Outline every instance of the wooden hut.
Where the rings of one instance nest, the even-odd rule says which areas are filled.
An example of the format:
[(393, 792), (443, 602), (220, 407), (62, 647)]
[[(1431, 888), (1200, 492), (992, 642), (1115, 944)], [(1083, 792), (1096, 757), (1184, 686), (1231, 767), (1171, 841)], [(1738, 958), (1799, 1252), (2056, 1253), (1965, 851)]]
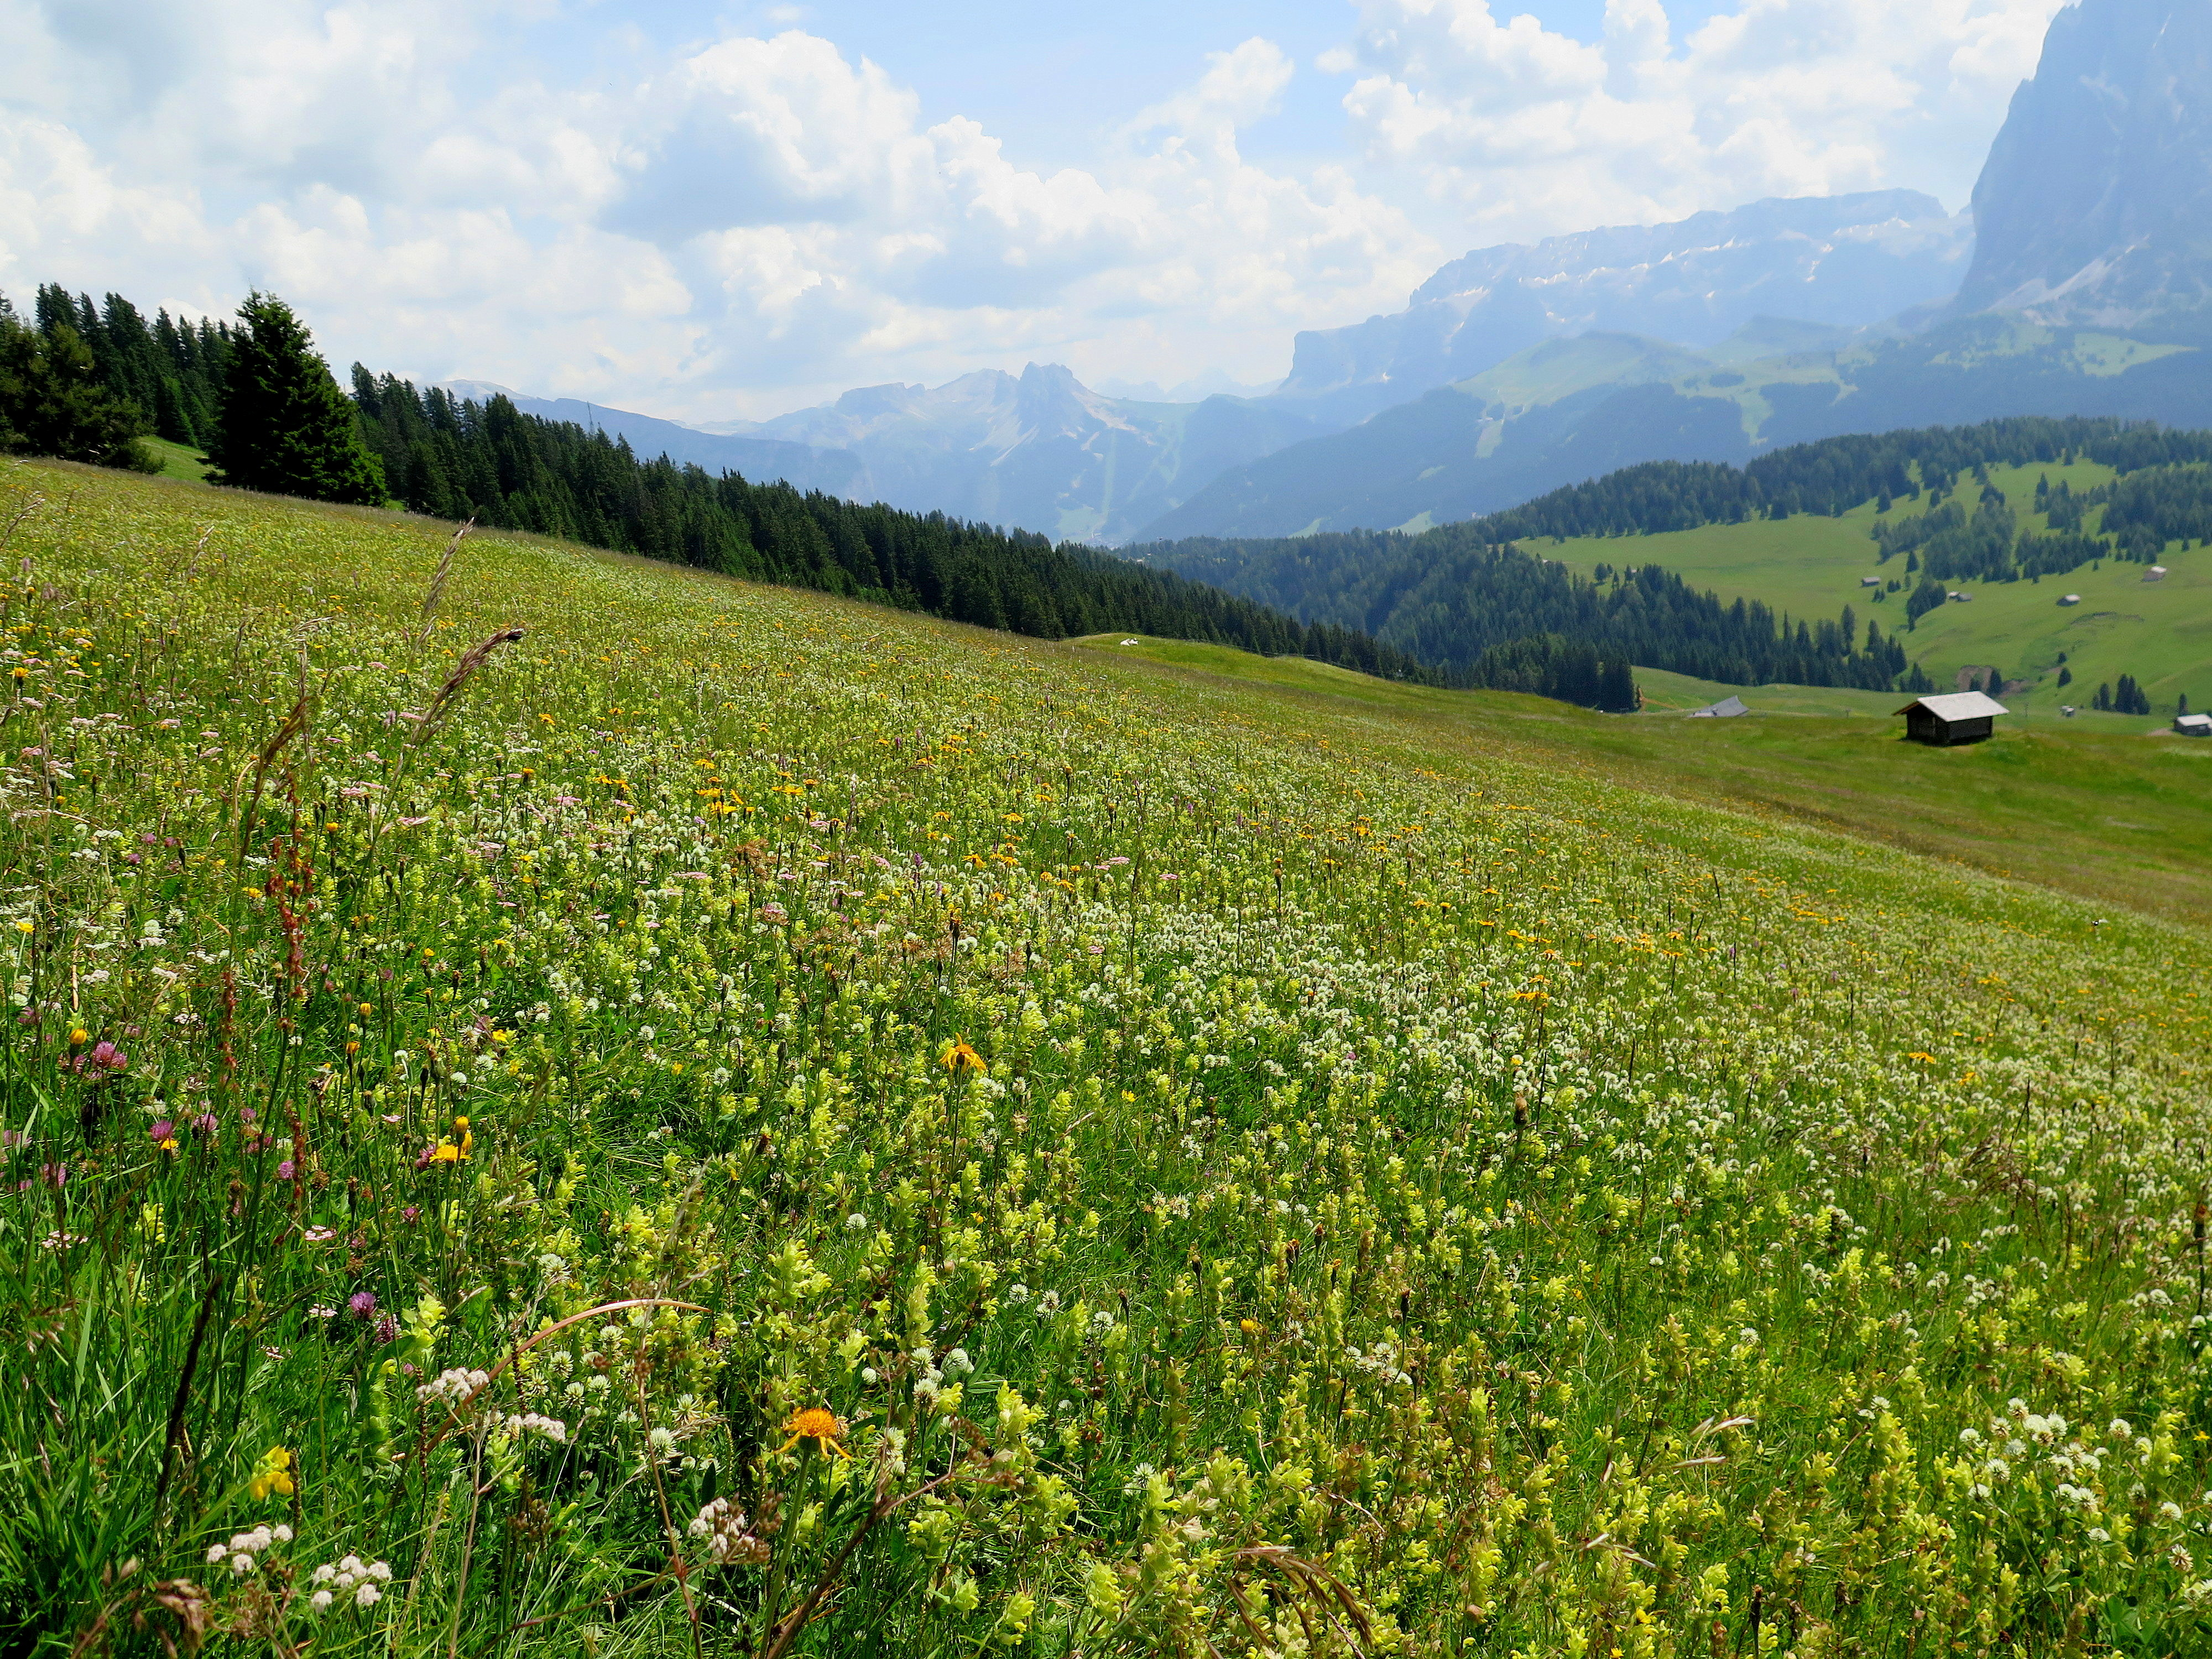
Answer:
[(2010, 712), (2002, 705), (1980, 691), (1924, 696), (1895, 712), (1907, 717), (1906, 736), (1909, 739), (1938, 746), (1950, 746), (1986, 740), (1993, 734), (1993, 717)]

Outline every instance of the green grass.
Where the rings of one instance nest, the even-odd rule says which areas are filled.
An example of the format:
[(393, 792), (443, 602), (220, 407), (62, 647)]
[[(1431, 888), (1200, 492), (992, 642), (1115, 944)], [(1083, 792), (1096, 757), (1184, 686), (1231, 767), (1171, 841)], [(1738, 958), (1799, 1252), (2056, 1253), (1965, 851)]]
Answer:
[[(1589, 768), (1625, 784), (1829, 828), (2162, 915), (2212, 920), (2212, 743), (2158, 734), (2169, 722), (2117, 715), (2006, 719), (1991, 743), (1940, 751), (1902, 740), (1901, 694), (1806, 687), (1735, 688), (1656, 671), (1637, 671), (1650, 706), (1638, 717), (1607, 716), (1534, 697), (1405, 686), (1299, 659), (1266, 659), (1219, 647), (1104, 635), (1080, 644), (1115, 655), (1397, 713), (1545, 763)], [(1686, 720), (1680, 713), (1734, 695), (1741, 696), (1754, 714), (1720, 720)]]
[(1613, 720), (1524, 698), (1438, 693), (1183, 647), (1045, 644), (515, 536), (471, 537), (438, 580), (451, 526), (112, 475), (0, 463), (11, 563), (0, 597), (0, 963), (10, 1040), (0, 1048), (0, 1643), (9, 1652), (630, 1656), (1672, 1655), (2200, 1653), (2208, 1650), (2212, 1407), (2199, 1354), (2207, 932), (1817, 827), (1830, 804), (1717, 811), (1728, 791), (1887, 791), (1933, 823), (1946, 791), (1983, 848), (2134, 847), (2064, 818), (2127, 811), (2171, 743), (2035, 728), (1960, 754), (1910, 750), (1857, 719)]
[[(2194, 708), (2212, 706), (2212, 552), (2173, 545), (2164, 557), (2169, 574), (2148, 583), (2145, 567), (2113, 560), (2039, 582), (1952, 584), (1974, 598), (1925, 615), (1900, 640), (1943, 690), (1952, 689), (1961, 668), (1996, 665), (2010, 679), (2032, 680), (2030, 690), (2015, 695), (2017, 714), (2030, 719), (2057, 719), (2061, 703), (2087, 708), (2097, 685), (2131, 673), (2167, 717), (2179, 695), (2187, 694)], [(1870, 537), (1875, 503), (1868, 502), (1838, 518), (1809, 515), (1641, 537), (1581, 538), (1540, 545), (1542, 552), (1588, 575), (1596, 566), (1656, 563), (1725, 599), (1753, 598), (1795, 617), (1834, 617), (1846, 604), (1889, 632), (1903, 629), (1905, 591), (1876, 600), (1859, 582), (1868, 574), (1905, 581), (1901, 558), (1879, 566)], [(2110, 479), (2110, 471), (2083, 462), (2071, 467), (1992, 468), (1991, 476), (2029, 526), (2044, 527), (2029, 507), (2039, 476), (2068, 479), (2076, 490)], [(2063, 652), (2074, 682), (2063, 689), (2055, 684)], [(2063, 608), (2057, 601), (2069, 592), (2081, 595), (2080, 605)], [(1920, 510), (1918, 502), (1894, 507), (1893, 518)]]
[(137, 441), (142, 447), (161, 461), (159, 476), (196, 483), (206, 480), (209, 469), (207, 458), (203, 452), (159, 437), (147, 436)]

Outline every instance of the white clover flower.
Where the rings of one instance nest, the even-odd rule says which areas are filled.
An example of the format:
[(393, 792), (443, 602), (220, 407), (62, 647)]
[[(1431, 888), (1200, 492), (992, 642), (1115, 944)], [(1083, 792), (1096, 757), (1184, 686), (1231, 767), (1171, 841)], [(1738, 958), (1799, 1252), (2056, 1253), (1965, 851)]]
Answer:
[(2170, 1522), (2179, 1522), (2183, 1516), (2184, 1512), (2179, 1505), (2170, 1499), (2160, 1504), (2159, 1513), (2163, 1518)]
[(377, 1583), (371, 1581), (360, 1583), (355, 1594), (355, 1601), (357, 1607), (366, 1608), (374, 1605), (381, 1597), (381, 1591)]
[(2111, 1534), (2102, 1527), (2095, 1527), (2088, 1529), (2087, 1535), (2091, 1541), (2101, 1545), (2111, 1542)]
[(310, 1607), (314, 1613), (319, 1613), (327, 1610), (332, 1604), (334, 1598), (331, 1591), (326, 1589), (319, 1589), (310, 1596)]
[(228, 1547), (221, 1542), (210, 1546), (207, 1551), (205, 1559), (210, 1565), (217, 1564), (222, 1561), (228, 1553)]
[(228, 1558), (229, 1569), (237, 1576), (243, 1577), (253, 1572), (256, 1564), (254, 1557), (248, 1553), (236, 1552)]
[(273, 1538), (279, 1542), (289, 1543), (294, 1540), (295, 1534), (289, 1524), (279, 1523), (270, 1529)]
[(2124, 1419), (2114, 1418), (2108, 1426), (2108, 1433), (2117, 1439), (2126, 1440), (2133, 1436), (2132, 1425)]
[(336, 1576), (337, 1568), (331, 1564), (325, 1563), (317, 1566), (311, 1576), (313, 1582), (319, 1585), (327, 1583)]
[(869, 1224), (868, 1218), (863, 1213), (856, 1212), (848, 1215), (844, 1223), (848, 1231), (855, 1233), (866, 1230)]

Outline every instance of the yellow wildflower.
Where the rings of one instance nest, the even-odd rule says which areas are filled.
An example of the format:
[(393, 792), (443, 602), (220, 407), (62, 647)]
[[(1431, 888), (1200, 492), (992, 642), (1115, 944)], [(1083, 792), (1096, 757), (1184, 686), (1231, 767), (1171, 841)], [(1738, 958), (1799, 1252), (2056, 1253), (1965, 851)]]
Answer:
[(270, 1449), (258, 1461), (249, 1485), (250, 1495), (257, 1501), (264, 1499), (272, 1492), (289, 1498), (295, 1492), (295, 1485), (290, 1471), (292, 1455), (288, 1448), (278, 1444)]

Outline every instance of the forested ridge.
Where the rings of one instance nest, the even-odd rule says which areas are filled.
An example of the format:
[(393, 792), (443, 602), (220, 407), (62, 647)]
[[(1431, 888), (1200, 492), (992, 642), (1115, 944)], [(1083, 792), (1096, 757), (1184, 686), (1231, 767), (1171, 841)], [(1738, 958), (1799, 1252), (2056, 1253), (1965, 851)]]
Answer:
[[(421, 514), (564, 538), (758, 580), (803, 586), (1045, 638), (1122, 630), (1304, 656), (1395, 678), (1516, 690), (1611, 709), (1636, 706), (1632, 663), (1731, 683), (1924, 689), (1899, 638), (1845, 606), (1835, 617), (1791, 617), (1751, 599), (1725, 603), (1655, 564), (1630, 562), (1586, 579), (1522, 546), (1553, 538), (1632, 536), (1878, 504), (1877, 556), (1921, 579), (1905, 601), (1905, 628), (1943, 598), (1947, 581), (2035, 580), (2108, 556), (2152, 561), (2167, 544), (2212, 533), (2212, 436), (2112, 420), (2027, 418), (1808, 442), (1736, 466), (1664, 461), (1627, 468), (1489, 516), (1416, 534), (1356, 532), (1265, 540), (1195, 539), (1108, 553), (1032, 532), (908, 512), (640, 456), (608, 434), (523, 414), (502, 397), (482, 404), (356, 366), (334, 428), (298, 448), (290, 475), (307, 478), (323, 453), (359, 446), (359, 460), (324, 467), (334, 483), (266, 485), (335, 499), (392, 498)], [(43, 354), (39, 371), (106, 400), (98, 441), (70, 451), (33, 432), (12, 447), (127, 460), (130, 432), (148, 430), (214, 453), (229, 481), (252, 483), (240, 463), (268, 443), (227, 431), (224, 403), (258, 360), (264, 382), (290, 357), (335, 400), (339, 394), (287, 307), (256, 295), (235, 326), (146, 316), (112, 293), (101, 304), (47, 286), (19, 335)], [(1986, 469), (2081, 459), (2110, 466), (2118, 481), (2080, 492), (2044, 481), (2033, 501), (2048, 530), (2027, 529)], [(271, 318), (292, 332), (291, 344), (266, 347)]]
[[(1651, 563), (1600, 568), (1601, 580), (1584, 579), (1522, 545), (1551, 538), (1640, 536), (1812, 512), (1835, 517), (1872, 501), (1885, 515), (1908, 500), (1924, 508), (1876, 525), (1877, 560), (1900, 556), (1924, 580), (1908, 602), (1906, 625), (1944, 599), (1943, 581), (2034, 580), (2109, 556), (2152, 562), (2167, 543), (2212, 533), (2212, 435), (2105, 419), (2022, 417), (1984, 424), (1834, 438), (1781, 450), (1743, 465), (1657, 461), (1621, 470), (1500, 513), (1420, 532), (1350, 532), (1269, 539), (1197, 538), (1124, 550), (1128, 554), (1304, 616), (1367, 631), (1395, 647), (1486, 684), (1485, 659), (1510, 642), (1550, 635), (1645, 665), (1729, 682), (1926, 689), (1898, 640), (1845, 607), (1835, 619), (1789, 618), (1751, 600), (1724, 604)], [(2063, 465), (2079, 459), (2101, 463), (2122, 475), (2115, 483), (2076, 493), (2062, 483), (2038, 489), (2033, 509), (2050, 514), (2048, 532), (2021, 528), (2016, 509), (1988, 479), (1990, 465)]]
[(1583, 642), (1604, 657), (1735, 684), (1785, 683), (1889, 689), (1908, 671), (1905, 650), (1869, 619), (1863, 632), (1850, 605), (1834, 618), (1792, 618), (1754, 600), (1723, 601), (1655, 565), (1626, 567), (1594, 581), (1510, 543), (1480, 544), (1437, 532), (1413, 538), (1386, 532), (1341, 532), (1267, 544), (1188, 542), (1133, 552), (1173, 560), (1185, 574), (1243, 591), (1273, 607), (1376, 634), (1396, 648), (1488, 685), (1499, 648), (1542, 635)]
[(872, 506), (640, 457), (605, 434), (523, 415), (505, 398), (481, 405), (355, 367), (351, 403), (341, 398), (303, 325), (274, 296), (252, 295), (240, 309), (239, 325), (152, 318), (113, 292), (101, 302), (46, 284), (21, 319), (0, 296), (0, 449), (143, 468), (155, 464), (136, 440), (147, 433), (208, 453), (223, 482), (335, 501), (397, 501), (416, 512), (556, 536), (764, 581), (816, 588), (993, 628), (1054, 639), (1114, 629), (1229, 645), (1266, 654), (1298, 654), (1390, 678), (1438, 683), (1449, 677), (1353, 630), (1325, 622), (1301, 623), (1245, 598), (1043, 536)]
[(1301, 623), (1263, 604), (1071, 543), (1056, 546), (1042, 535), (849, 501), (658, 459), (644, 460), (605, 433), (523, 414), (503, 397), (479, 404), (355, 367), (352, 393), (370, 447), (381, 459), (388, 488), (413, 511), (568, 538), (753, 580), (812, 588), (1047, 639), (1120, 630), (1231, 645), (1267, 655), (1297, 654), (1395, 678), (1437, 682), (1446, 678), (1407, 653), (1330, 621)]

